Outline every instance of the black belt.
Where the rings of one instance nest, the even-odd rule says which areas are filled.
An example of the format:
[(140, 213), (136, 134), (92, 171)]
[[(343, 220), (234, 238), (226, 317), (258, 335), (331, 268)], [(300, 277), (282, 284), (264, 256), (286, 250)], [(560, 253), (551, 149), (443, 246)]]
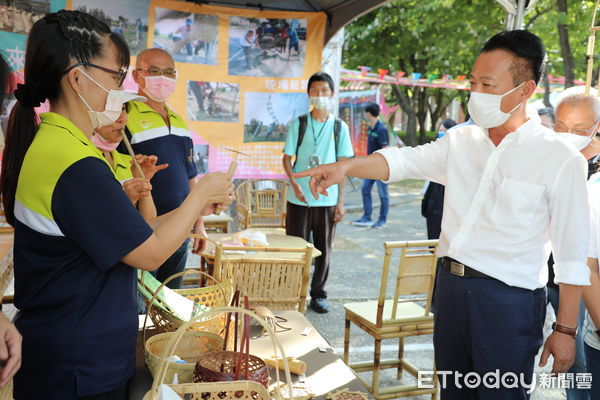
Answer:
[(461, 277), (468, 277), (479, 278), (496, 279), (465, 265), (454, 259), (449, 257), (443, 257), (441, 263), (442, 267), (449, 271), (452, 274)]

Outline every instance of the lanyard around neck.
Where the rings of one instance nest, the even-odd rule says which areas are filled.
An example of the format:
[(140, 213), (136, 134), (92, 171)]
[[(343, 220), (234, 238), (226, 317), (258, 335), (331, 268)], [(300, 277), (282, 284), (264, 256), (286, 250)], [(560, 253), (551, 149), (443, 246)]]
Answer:
[(315, 148), (317, 147), (317, 142), (321, 137), (326, 124), (328, 122), (329, 118), (329, 115), (327, 118), (323, 123), (323, 125), (320, 130), (318, 136), (315, 132), (314, 127), (315, 120), (311, 115), (311, 121), (312, 119), (311, 126), (313, 134), (313, 137)]

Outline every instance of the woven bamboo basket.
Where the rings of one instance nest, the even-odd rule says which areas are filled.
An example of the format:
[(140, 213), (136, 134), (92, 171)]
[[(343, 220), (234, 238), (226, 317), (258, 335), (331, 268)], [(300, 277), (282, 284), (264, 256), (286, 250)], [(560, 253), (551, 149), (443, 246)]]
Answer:
[[(239, 353), (237, 350), (237, 340), (234, 340), (233, 351), (227, 351), (227, 343), (223, 343), (223, 348), (215, 351), (205, 353), (199, 357), (194, 373), (193, 382), (218, 382), (223, 381), (250, 380), (258, 382), (268, 388), (269, 380), (269, 370), (267, 364), (259, 357), (250, 354), (250, 321), (249, 316), (245, 315), (243, 325), (240, 348)], [(239, 305), (240, 291), (235, 292), (232, 302), (232, 306)], [(230, 324), (226, 329), (224, 342), (228, 342), (228, 338), (230, 334)], [(234, 337), (238, 338), (238, 324), (234, 322)], [(244, 296), (244, 305), (245, 309), (249, 309), (248, 297)], [(227, 313), (227, 321), (231, 321), (231, 313)], [(235, 314), (235, 318), (238, 319), (238, 314)]]
[[(203, 353), (214, 351), (218, 349), (222, 346), (223, 340), (220, 336), (208, 332), (186, 331), (183, 335), (178, 345), (174, 351), (185, 363), (173, 362), (169, 362), (165, 380), (168, 382), (173, 382), (174, 374), (177, 374), (178, 382), (185, 383), (191, 383), (193, 379), (195, 364)], [(146, 363), (153, 377), (156, 375), (166, 352), (166, 347), (171, 337), (176, 333), (172, 332), (166, 332), (154, 336), (148, 339), (145, 343), (145, 357)]]
[[(228, 305), (232, 294), (232, 284), (230, 279), (219, 282), (209, 275), (195, 268), (189, 268), (184, 271), (173, 275), (166, 279), (160, 287), (153, 294), (152, 300), (144, 298), (147, 308), (146, 319), (149, 317), (159, 332), (173, 332), (186, 322), (181, 317), (170, 310), (167, 305), (162, 302), (158, 296), (164, 286), (169, 282), (175, 278), (189, 274), (195, 273), (203, 275), (211, 279), (215, 284), (211, 286), (197, 288), (183, 289), (175, 289), (176, 292), (195, 302), (210, 308), (220, 307), (224, 307)], [(192, 327), (193, 330), (209, 332), (222, 336), (225, 329), (225, 318), (222, 316), (216, 316), (215, 318), (196, 323)], [(152, 291), (144, 285), (142, 274), (142, 279), (138, 279), (139, 284), (145, 288), (148, 292), (152, 293)]]
[[(172, 355), (184, 332), (195, 322), (214, 317), (222, 313), (235, 312), (247, 315), (259, 322), (268, 333), (272, 341), (274, 354), (280, 354), (284, 362), (284, 369), (287, 385), (281, 385), (279, 369), (275, 369), (276, 379), (276, 386), (270, 395), (264, 386), (257, 382), (251, 381), (235, 381), (204, 383), (169, 384), (170, 388), (183, 398), (187, 400), (268, 400), (272, 399), (283, 400), (282, 391), (285, 387), (290, 387), (292, 381), (286, 356), (282, 346), (275, 334), (265, 321), (252, 312), (238, 307), (224, 307), (210, 310), (178, 328), (175, 334), (170, 338), (166, 348), (168, 357)], [(144, 396), (142, 400), (159, 400), (159, 386), (164, 383), (168, 367), (166, 359), (162, 363), (158, 373), (154, 380), (152, 387)], [(285, 399), (293, 400), (293, 396), (289, 396)]]

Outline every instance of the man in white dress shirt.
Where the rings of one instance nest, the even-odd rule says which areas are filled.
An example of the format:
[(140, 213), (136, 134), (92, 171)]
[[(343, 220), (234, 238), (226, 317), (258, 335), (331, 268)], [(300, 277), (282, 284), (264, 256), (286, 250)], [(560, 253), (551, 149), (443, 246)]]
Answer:
[[(589, 285), (589, 270), (586, 264), (588, 228), (588, 214), (585, 159), (574, 147), (565, 143), (554, 133), (526, 115), (526, 103), (534, 92), (543, 72), (545, 52), (541, 39), (527, 31), (517, 30), (496, 34), (484, 46), (472, 67), (469, 112), (476, 124), (459, 128), (435, 142), (412, 148), (386, 148), (372, 155), (321, 166), (296, 175), (311, 176), (310, 186), (314, 196), (325, 195), (327, 188), (349, 176), (390, 181), (412, 178), (426, 179), (446, 186), (443, 221), (438, 252), (443, 258), (437, 281), (434, 341), (436, 366), (442, 382), (442, 400), (467, 399), (528, 399), (533, 374), (534, 358), (543, 342), (543, 328), (546, 306), (547, 261), (551, 246), (554, 252), (556, 281), (560, 284), (560, 307), (554, 331), (545, 342), (540, 364), (545, 365), (550, 355), (554, 358), (552, 372), (564, 372), (573, 364), (578, 310), (583, 285)], [(484, 380), (474, 388), (474, 373)], [(519, 381), (510, 380), (514, 373)], [(463, 377), (472, 372), (468, 381)]]

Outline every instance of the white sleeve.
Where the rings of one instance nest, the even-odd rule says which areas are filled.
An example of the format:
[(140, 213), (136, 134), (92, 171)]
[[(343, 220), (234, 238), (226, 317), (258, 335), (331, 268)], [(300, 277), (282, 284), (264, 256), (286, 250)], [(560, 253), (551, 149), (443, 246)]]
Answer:
[(592, 187), (589, 190), (590, 221), (589, 228), (590, 229), (589, 234), (588, 258), (593, 258), (598, 259), (598, 247), (597, 245), (598, 231), (600, 228), (600, 222), (598, 218), (600, 214), (600, 189)]
[(574, 285), (590, 285), (590, 271), (587, 265), (589, 234), (589, 208), (586, 177), (587, 173), (587, 165), (581, 154), (575, 154), (565, 163), (556, 176), (553, 186), (549, 193), (550, 217), (550, 236), (552, 244), (554, 260), (555, 282)]
[(442, 184), (446, 183), (446, 167), (448, 156), (449, 141), (448, 135), (436, 140), (436, 141), (416, 147), (389, 147), (376, 151), (386, 159), (390, 172), (389, 179), (385, 182), (393, 182), (409, 178), (430, 180)]

